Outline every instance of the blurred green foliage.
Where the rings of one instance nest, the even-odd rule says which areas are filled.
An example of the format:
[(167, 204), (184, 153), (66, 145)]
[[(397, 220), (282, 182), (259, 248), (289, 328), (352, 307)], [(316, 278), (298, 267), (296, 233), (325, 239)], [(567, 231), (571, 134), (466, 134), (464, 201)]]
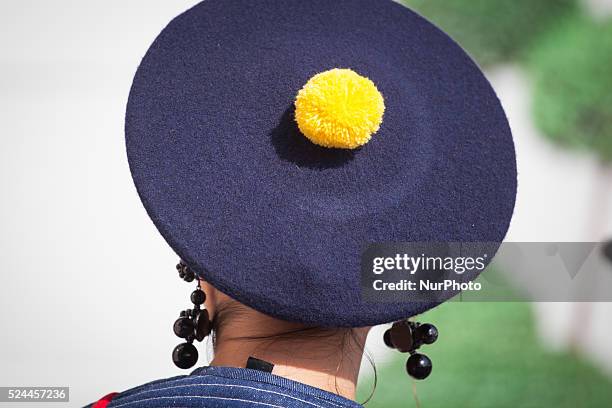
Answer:
[(560, 19), (577, 9), (576, 0), (412, 0), (402, 0), (406, 5), (433, 22), (445, 31), (470, 53), (479, 64), (484, 65), (510, 60), (521, 56), (540, 34), (545, 32)]
[(529, 59), (529, 67), (532, 74), (534, 98), (533, 107), (536, 124), (549, 137), (555, 141), (568, 146), (583, 148), (595, 151), (604, 162), (612, 163), (612, 21), (602, 22), (592, 21), (585, 17), (576, 17), (546, 36), (533, 51)]
[[(580, 14), (577, 2), (573, 0), (402, 0), (405, 4), (432, 21), (448, 33), (482, 65), (519, 60), (526, 63), (532, 76), (534, 99), (532, 103), (537, 126), (552, 140), (568, 146), (595, 150), (604, 161), (612, 164), (612, 21), (598, 22)], [(441, 305), (418, 319), (437, 324), (441, 332), (437, 343), (422, 351), (433, 359), (434, 370), (429, 379), (416, 383), (419, 398), (423, 407), (551, 407), (612, 407), (612, 381), (594, 367), (571, 353), (551, 352), (537, 340), (529, 303), (506, 303), (452, 302)], [(382, 407), (386, 408), (415, 406), (412, 389), (413, 381), (407, 376), (404, 366), (407, 356), (397, 354), (391, 363), (378, 366), (378, 384), (372, 400), (365, 406), (371, 408)], [(366, 401), (371, 391), (372, 383), (367, 381), (359, 385), (358, 401)]]
[[(568, 353), (554, 353), (546, 350), (537, 340), (529, 303), (515, 303), (449, 302), (426, 313), (418, 320), (434, 323), (440, 330), (440, 337), (435, 344), (424, 347), (422, 351), (432, 359), (434, 368), (430, 378), (416, 383), (417, 393), (422, 406), (430, 408), (439, 407), (502, 408), (547, 407), (565, 408), (584, 407), (612, 407), (612, 382), (592, 366)], [(412, 390), (413, 380), (407, 376), (404, 366), (407, 356), (398, 353), (390, 364), (378, 366), (378, 383), (372, 400), (366, 404), (366, 408), (402, 408), (415, 406)], [(358, 386), (358, 401), (365, 401), (372, 390), (371, 378)]]

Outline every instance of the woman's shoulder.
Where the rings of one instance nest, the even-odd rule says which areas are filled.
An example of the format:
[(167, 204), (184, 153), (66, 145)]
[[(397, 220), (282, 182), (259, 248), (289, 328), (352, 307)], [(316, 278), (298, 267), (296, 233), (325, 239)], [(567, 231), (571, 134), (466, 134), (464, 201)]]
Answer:
[(353, 408), (362, 407), (355, 402), (323, 390), (265, 372), (248, 369), (225, 367), (203, 367), (197, 369), (191, 374), (154, 381), (111, 396), (97, 406), (95, 402), (86, 408), (130, 408), (153, 407), (160, 408), (171, 407), (176, 408), (207, 407), (290, 407)]

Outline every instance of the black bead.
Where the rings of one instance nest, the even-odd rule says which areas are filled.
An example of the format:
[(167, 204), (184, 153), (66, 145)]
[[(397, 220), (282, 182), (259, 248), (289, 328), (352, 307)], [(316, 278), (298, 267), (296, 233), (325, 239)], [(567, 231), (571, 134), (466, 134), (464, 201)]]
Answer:
[(416, 347), (413, 337), (412, 333), (412, 329), (406, 321), (400, 321), (393, 324), (390, 330), (390, 342), (394, 348), (401, 352), (409, 352), (413, 351)]
[(392, 330), (388, 329), (384, 332), (383, 336), (383, 340), (386, 346), (392, 349), (394, 349), (394, 347), (391, 341), (391, 331)]
[(173, 326), (174, 333), (181, 338), (186, 338), (190, 335), (193, 335), (194, 331), (194, 325), (191, 319), (187, 317), (179, 317), (175, 322)]
[(194, 274), (191, 270), (187, 269), (185, 270), (185, 274), (183, 278), (186, 282), (191, 282), (195, 279), (195, 275)]
[(211, 330), (211, 322), (207, 310), (204, 309), (198, 313), (195, 323), (195, 339), (198, 341), (202, 341), (205, 337), (209, 335)]
[(199, 289), (194, 290), (191, 295), (191, 300), (194, 305), (201, 305), (205, 303), (206, 297), (204, 291), (203, 291)]
[(187, 369), (193, 367), (196, 363), (198, 359), (198, 352), (196, 348), (193, 344), (189, 343), (182, 343), (175, 347), (172, 353), (172, 357), (174, 364), (178, 367), (182, 369)]
[(426, 323), (417, 327), (414, 332), (415, 337), (419, 343), (424, 344), (433, 344), (437, 340), (438, 336), (438, 332), (437, 328), (433, 325), (428, 323)]
[(426, 356), (422, 354), (415, 353), (409, 357), (406, 364), (406, 368), (409, 375), (416, 379), (421, 380), (427, 378), (430, 374), (432, 370), (432, 363), (430, 359)]

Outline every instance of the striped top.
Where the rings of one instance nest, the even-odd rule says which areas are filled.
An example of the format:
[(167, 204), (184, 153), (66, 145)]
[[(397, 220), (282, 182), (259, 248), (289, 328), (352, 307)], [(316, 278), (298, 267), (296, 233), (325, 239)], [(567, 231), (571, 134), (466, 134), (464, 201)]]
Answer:
[[(156, 381), (130, 389), (115, 396), (106, 408), (196, 408), (204, 407), (208, 408), (227, 407), (235, 408), (252, 407), (343, 408), (363, 408), (355, 402), (332, 393), (262, 371), (229, 367), (203, 367), (195, 370), (191, 375), (175, 377)], [(90, 404), (87, 408), (94, 406)]]

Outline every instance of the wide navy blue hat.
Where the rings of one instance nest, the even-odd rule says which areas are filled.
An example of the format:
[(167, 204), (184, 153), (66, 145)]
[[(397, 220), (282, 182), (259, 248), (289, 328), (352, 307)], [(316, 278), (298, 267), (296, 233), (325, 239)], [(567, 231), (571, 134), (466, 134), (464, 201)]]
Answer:
[[(135, 74), (126, 113), (127, 149), (132, 176), (146, 210), (169, 245), (202, 278), (235, 299), (266, 314), (287, 320), (326, 326), (367, 326), (415, 316), (440, 302), (373, 303), (361, 300), (360, 266), (362, 250), (370, 243), (430, 241), (502, 242), (509, 225), (516, 196), (516, 168), (514, 146), (505, 114), (490, 84), (467, 54), (441, 30), (410, 10), (390, 0), (206, 0), (171, 21), (151, 46)], [(335, 68), (350, 69), (371, 80), (384, 97), (384, 116), (379, 130), (360, 149), (330, 149), (316, 145), (302, 134), (294, 118), (297, 92), (316, 74)]]

